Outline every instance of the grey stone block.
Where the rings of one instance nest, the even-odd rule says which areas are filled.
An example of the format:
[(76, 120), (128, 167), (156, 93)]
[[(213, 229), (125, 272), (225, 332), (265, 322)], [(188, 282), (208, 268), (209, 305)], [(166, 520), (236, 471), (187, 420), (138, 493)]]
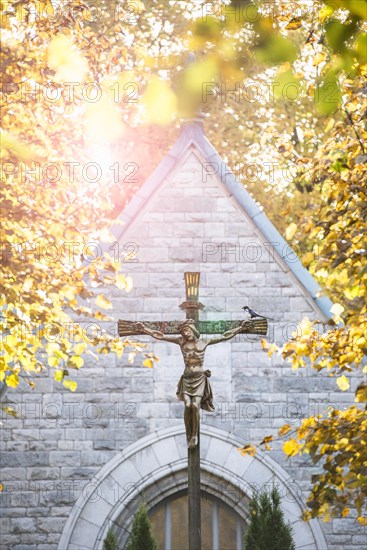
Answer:
[(51, 509), (51, 516), (66, 517), (70, 516), (71, 506), (59, 506), (55, 509), (56, 508)]
[[(1, 470), (1, 480), (2, 482), (7, 481), (15, 481), (24, 480), (26, 477), (26, 469), (24, 468), (15, 467), (15, 464), (14, 467), (2, 467)], [(0, 461), (1, 466), (5, 466), (5, 459), (3, 462), (3, 456), (7, 456), (9, 454), (7, 453), (3, 454), (5, 455), (0, 455), (1, 457), (1, 463)], [(10, 460), (9, 463), (10, 465)]]
[(61, 533), (65, 524), (65, 518), (49, 517), (47, 518), (39, 518), (38, 523), (38, 529), (39, 529), (48, 533)]
[(130, 382), (128, 379), (120, 377), (114, 377), (108, 376), (110, 377), (95, 379), (93, 382), (93, 389), (95, 392), (118, 391), (116, 390), (124, 391), (130, 389)]
[(13, 437), (14, 439), (29, 440), (38, 440), (39, 438), (39, 430), (34, 428), (32, 429), (28, 428), (30, 429), (15, 429), (12, 431)]
[[(43, 517), (48, 516), (50, 512), (50, 508), (46, 506), (42, 506), (44, 507), (33, 507), (28, 509), (27, 511), (27, 515), (31, 517)], [(45, 483), (46, 487), (48, 486), (48, 482)], [(42, 504), (43, 500), (44, 499), (40, 499)]]
[(352, 536), (352, 540), (353, 544), (362, 546), (367, 546), (367, 533), (362, 534), (361, 532), (361, 534), (357, 534)]
[(12, 550), (37, 550), (37, 544), (24, 544), (20, 543), (22, 544), (17, 544), (12, 547)]
[(30, 452), (24, 453), (15, 451), (17, 452), (0, 452), (0, 464), (5, 465), (11, 465), (15, 467), (46, 466), (48, 465), (48, 452)]
[(46, 441), (42, 440), (44, 441), (38, 441), (30, 442), (28, 446), (29, 450), (32, 451), (56, 450), (58, 447), (58, 442), (56, 441)]
[(12, 535), (4, 533), (1, 534), (0, 543), (0, 550), (9, 550), (10, 548), (14, 548), (15, 546), (19, 541), (19, 535)]
[[(259, 273), (249, 272), (244, 271), (245, 272), (236, 272), (230, 274), (231, 280), (231, 286), (236, 288), (245, 286), (256, 287), (263, 287), (265, 284), (265, 273)], [(242, 309), (240, 304), (239, 311)], [(242, 305), (247, 305), (246, 303)]]
[(82, 440), (80, 441), (74, 441), (74, 450), (78, 451), (82, 451), (89, 450), (93, 449), (93, 441), (90, 441)]
[(94, 449), (97, 450), (114, 450), (115, 448), (115, 444), (114, 440), (98, 440), (94, 442)]
[(49, 459), (50, 461), (50, 466), (75, 466), (80, 465), (80, 451), (51, 451)]
[(27, 479), (32, 480), (54, 480), (60, 478), (60, 472), (59, 468), (54, 468), (46, 467), (44, 468), (36, 467), (34, 468), (27, 468)]
[(355, 519), (351, 518), (341, 518), (339, 519), (335, 519), (333, 522), (332, 526), (332, 530), (333, 534), (343, 535), (350, 534), (352, 535), (356, 533), (356, 523)]
[(84, 453), (82, 453), (81, 462), (81, 466), (101, 466), (107, 463), (116, 453), (115, 451), (87, 451)]
[(70, 480), (77, 479), (91, 479), (99, 469), (95, 467), (88, 467), (80, 466), (78, 467), (61, 467), (61, 478)]
[(32, 518), (13, 518), (15, 519), (11, 519), (11, 532), (14, 533), (32, 533), (36, 532), (37, 528), (36, 520)]

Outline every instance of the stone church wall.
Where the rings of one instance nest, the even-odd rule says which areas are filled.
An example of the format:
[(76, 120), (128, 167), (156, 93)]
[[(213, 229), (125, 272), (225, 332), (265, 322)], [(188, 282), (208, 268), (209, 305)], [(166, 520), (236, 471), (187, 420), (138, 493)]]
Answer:
[[(161, 428), (183, 425), (183, 405), (175, 398), (176, 387), (183, 365), (179, 349), (173, 345), (140, 337), (160, 359), (151, 370), (142, 366), (143, 357), (138, 355), (132, 364), (124, 357), (85, 355), (85, 365), (76, 375), (78, 388), (75, 394), (63, 389), (47, 371), (37, 377), (34, 392), (22, 386), (7, 393), (6, 402), (18, 411), (18, 418), (3, 416), (1, 451), (2, 478), (4, 491), (1, 497), (2, 517), (0, 548), (20, 550), (56, 550), (63, 527), (77, 497), (82, 493), (87, 499), (93, 488), (92, 478), (110, 459), (129, 444)], [(304, 316), (322, 321), (322, 315), (284, 261), (274, 253), (270, 243), (266, 243), (252, 222), (235, 204), (216, 175), (211, 175), (195, 152), (191, 151), (148, 204), (142, 201), (140, 216), (118, 243), (119, 251), (132, 242), (137, 253), (133, 261), (124, 261), (124, 271), (133, 277), (134, 287), (128, 295), (116, 290), (110, 293), (115, 319), (144, 320), (163, 320), (184, 319), (184, 314), (177, 306), (185, 299), (183, 271), (201, 271), (200, 300), (206, 306), (201, 319), (242, 319), (242, 307), (246, 304), (276, 320), (270, 323), (269, 339), (281, 343), (289, 337)], [(232, 341), (208, 348), (205, 367), (210, 368), (216, 414), (202, 413), (202, 423), (230, 432), (245, 443), (259, 443), (265, 435), (275, 435), (280, 426), (287, 422), (295, 426), (305, 417), (325, 412), (328, 407), (352, 404), (357, 380), (353, 380), (349, 392), (340, 392), (333, 379), (309, 369), (294, 371), (276, 354), (270, 359), (262, 350), (259, 338), (242, 335)], [(366, 532), (358, 529), (352, 517), (321, 524), (330, 548), (361, 550), (365, 548)], [(278, 441), (269, 453), (293, 478), (299, 494), (306, 495), (314, 469), (307, 458), (296, 456), (287, 461)]]

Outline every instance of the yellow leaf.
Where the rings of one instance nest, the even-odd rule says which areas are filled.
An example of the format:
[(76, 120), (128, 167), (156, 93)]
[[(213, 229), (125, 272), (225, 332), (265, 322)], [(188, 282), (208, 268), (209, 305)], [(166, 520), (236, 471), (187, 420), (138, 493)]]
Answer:
[(10, 407), (4, 406), (6, 407), (2, 407), (2, 410), (7, 414), (15, 418), (18, 418), (18, 415), (16, 411), (11, 407)]
[(344, 375), (343, 375), (339, 377), (338, 377), (336, 381), (337, 384), (340, 389), (340, 390), (345, 391), (349, 389), (350, 385), (348, 378)]
[(267, 353), (268, 357), (272, 357), (273, 354), (278, 350), (278, 346), (274, 343), (268, 347)]
[(128, 275), (125, 279), (125, 288), (126, 292), (130, 292), (133, 286), (133, 279), (129, 276)]
[(293, 456), (297, 454), (299, 450), (299, 446), (296, 440), (292, 438), (288, 441), (286, 441), (283, 445), (283, 450), (287, 455), (289, 457)]
[(48, 62), (49, 67), (55, 71), (55, 81), (73, 81), (82, 82), (84, 81), (88, 71), (88, 64), (85, 58), (77, 51), (71, 38), (63, 34), (59, 34), (51, 40), (47, 50)]
[(325, 133), (327, 133), (334, 127), (335, 121), (333, 118), (330, 118), (327, 123), (327, 124), (325, 128)]
[(104, 309), (112, 309), (112, 305), (110, 301), (104, 296), (101, 294), (99, 294), (96, 299), (96, 305)]
[(4, 491), (3, 490), (3, 485), (4, 484), (0, 483), (0, 492)]
[(84, 363), (84, 359), (82, 357), (75, 355), (74, 355), (70, 358), (70, 362), (78, 368), (82, 367)]
[(356, 396), (355, 401), (360, 403), (367, 402), (367, 385), (362, 383), (362, 384), (359, 385), (356, 391)]
[(335, 10), (336, 6), (328, 5), (324, 5), (320, 10), (318, 14), (318, 18), (320, 23), (323, 23), (327, 17), (328, 18), (331, 14), (332, 15)]
[(261, 441), (260, 445), (264, 445), (266, 450), (271, 450), (271, 448), (269, 444), (272, 440), (273, 442), (273, 436), (271, 435), (272, 436), (267, 436), (263, 438), (262, 443)]
[(64, 374), (62, 370), (56, 370), (54, 374), (54, 378), (57, 382), (61, 382), (63, 380)]
[(74, 345), (73, 352), (74, 350), (75, 355), (80, 355), (86, 350), (87, 346), (88, 345), (84, 342)]
[(145, 359), (143, 362), (143, 366), (150, 368), (154, 367), (153, 366), (153, 361), (150, 359)]
[(77, 383), (74, 381), (68, 380), (64, 380), (63, 382), (63, 386), (67, 389), (68, 389), (74, 393), (77, 388)]
[(15, 388), (17, 387), (19, 383), (19, 379), (18, 374), (14, 373), (8, 376), (7, 376), (5, 381), (7, 386)]
[(1, 133), (1, 138), (2, 150), (9, 151), (21, 161), (27, 161), (32, 160), (32, 155), (36, 157), (34, 149), (30, 145), (20, 141), (18, 137), (12, 135), (7, 132), (2, 130)]
[(314, 259), (314, 254), (311, 252), (306, 252), (302, 257), (302, 263), (305, 267), (309, 267), (309, 266), (312, 262)]
[(341, 518), (342, 516), (343, 518), (349, 515), (350, 509), (351, 508), (345, 507), (342, 512), (341, 514)]
[(56, 367), (59, 363), (60, 359), (58, 357), (54, 356), (50, 356), (49, 358), (48, 356), (48, 363), (50, 367)]
[(294, 223), (292, 223), (287, 227), (286, 232), (286, 238), (287, 240), (291, 240), (295, 234), (297, 230), (297, 225)]
[(287, 30), (295, 30), (301, 27), (302, 25), (302, 21), (300, 17), (296, 17), (291, 19), (285, 28)]
[(126, 286), (126, 280), (125, 276), (121, 273), (117, 273), (119, 274), (116, 274), (115, 282), (117, 287), (122, 290), (125, 290)]
[(247, 444), (242, 448), (237, 449), (239, 450), (242, 456), (250, 455), (251, 456), (255, 456), (257, 451), (256, 447), (255, 446), (251, 444)]
[(287, 434), (291, 429), (291, 425), (289, 424), (284, 424), (278, 431), (278, 436), (280, 436), (280, 437)]
[(265, 339), (261, 338), (260, 342), (261, 341), (262, 350), (263, 349), (265, 351), (267, 351), (268, 347), (268, 343)]

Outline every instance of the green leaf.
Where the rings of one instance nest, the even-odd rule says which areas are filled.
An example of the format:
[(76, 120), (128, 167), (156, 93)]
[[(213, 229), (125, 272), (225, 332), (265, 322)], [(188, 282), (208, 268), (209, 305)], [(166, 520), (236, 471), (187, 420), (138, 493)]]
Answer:
[(329, 72), (326, 76), (323, 83), (318, 87), (316, 88), (315, 99), (316, 105), (319, 112), (323, 115), (328, 115), (332, 114), (337, 111), (341, 103), (342, 99), (342, 95), (339, 84), (334, 72)]
[(346, 50), (347, 46), (347, 42), (356, 30), (357, 26), (355, 21), (348, 23), (341, 23), (338, 21), (330, 21), (325, 25), (325, 29), (328, 42), (335, 53), (340, 53)]
[(269, 65), (276, 65), (287, 62), (292, 63), (296, 58), (297, 54), (297, 50), (293, 42), (289, 39), (279, 34), (269, 34), (266, 40), (261, 42), (261, 43), (255, 50), (255, 56), (259, 62)]
[(357, 54), (360, 59), (361, 63), (367, 63), (367, 35), (365, 32), (361, 32), (357, 35), (355, 45), (355, 50)]
[(279, 71), (274, 81), (274, 96), (279, 99), (294, 101), (300, 97), (301, 83), (300, 79), (294, 76), (293, 72), (290, 70), (285, 71)]

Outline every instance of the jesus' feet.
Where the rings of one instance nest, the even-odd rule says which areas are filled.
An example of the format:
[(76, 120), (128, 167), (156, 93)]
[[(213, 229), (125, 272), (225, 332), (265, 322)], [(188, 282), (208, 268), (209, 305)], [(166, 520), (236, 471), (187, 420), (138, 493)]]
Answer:
[(198, 438), (195, 436), (191, 438), (188, 442), (188, 448), (191, 449), (195, 448), (196, 447), (198, 442)]

